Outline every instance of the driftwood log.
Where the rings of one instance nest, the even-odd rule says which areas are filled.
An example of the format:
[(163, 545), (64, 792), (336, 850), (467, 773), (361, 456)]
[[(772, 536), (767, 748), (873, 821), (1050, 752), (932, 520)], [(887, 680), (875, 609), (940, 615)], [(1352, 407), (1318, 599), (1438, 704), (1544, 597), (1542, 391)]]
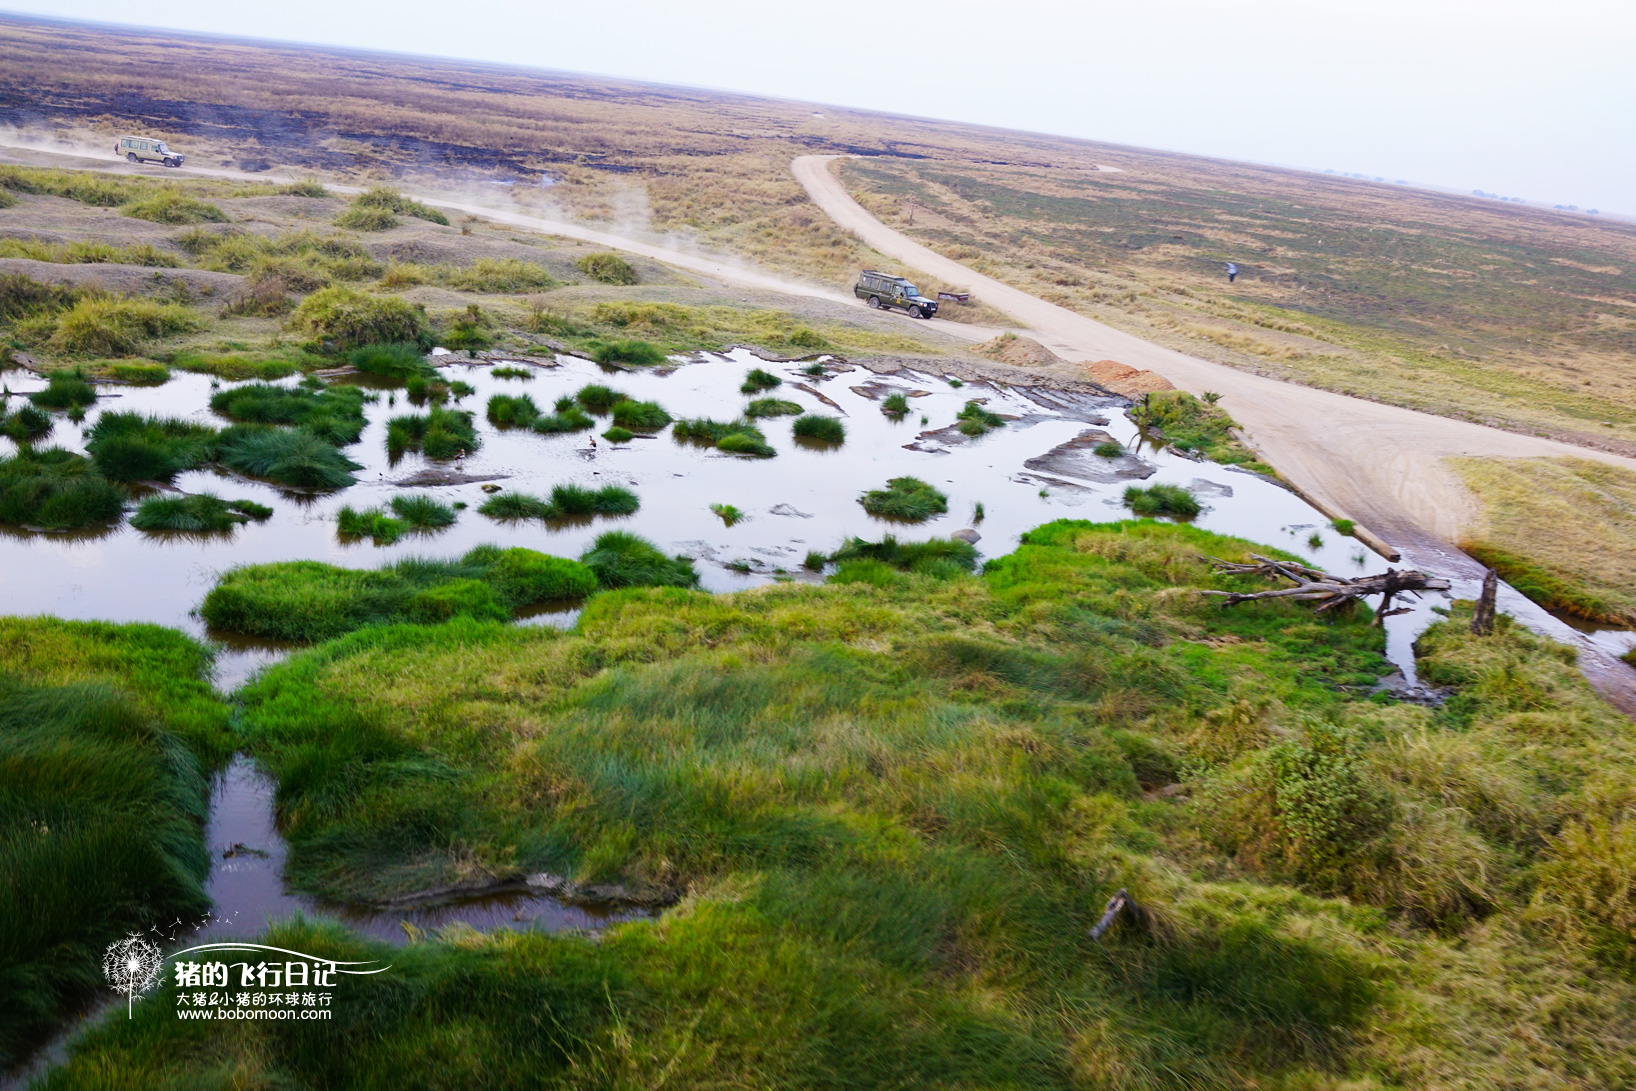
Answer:
[(1318, 612), (1328, 611), (1372, 595), (1382, 595), (1373, 623), (1379, 626), (1386, 617), (1408, 612), (1410, 607), (1391, 608), (1392, 599), (1398, 595), (1429, 590), (1449, 590), (1450, 581), (1413, 570), (1399, 572), (1390, 568), (1383, 574), (1353, 578), (1326, 573), (1295, 562), (1279, 561), (1256, 554), (1249, 555), (1257, 563), (1241, 564), (1204, 556), (1216, 572), (1290, 579), (1293, 586), (1252, 593), (1203, 590), (1202, 594), (1221, 597), (1227, 607), (1242, 602), (1269, 599), (1287, 599), (1316, 602)]

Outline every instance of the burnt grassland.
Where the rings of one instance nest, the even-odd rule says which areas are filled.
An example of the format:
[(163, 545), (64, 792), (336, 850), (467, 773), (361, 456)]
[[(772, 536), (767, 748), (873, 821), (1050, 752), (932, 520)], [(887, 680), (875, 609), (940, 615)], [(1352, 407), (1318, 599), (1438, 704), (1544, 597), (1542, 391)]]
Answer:
[[(444, 625), (370, 625), (275, 666), (241, 692), (241, 739), (276, 779), (292, 882), (306, 890), (368, 902), (451, 882), (479, 883), (544, 871), (669, 906), (658, 920), (614, 926), (603, 938), (452, 930), (390, 953), (394, 971), (350, 986), (330, 1025), (200, 1024), (177, 1021), (168, 990), (97, 1030), (45, 1085), (53, 1089), (237, 1082), (267, 1086), (422, 1087), (772, 1086), (806, 1088), (1606, 1088), (1636, 1078), (1633, 900), (1622, 878), (1632, 846), (1633, 726), (1596, 699), (1565, 655), (1504, 620), (1492, 638), (1470, 636), (1464, 606), (1418, 641), (1420, 672), (1450, 695), (1438, 711), (1369, 698), (1382, 640), (1365, 610), (1320, 620), (1304, 605), (1266, 601), (1225, 610), (1193, 589), (1248, 587), (1248, 578), (1213, 575), (1198, 554), (1235, 558), (1260, 547), (1181, 526), (1063, 522), (1040, 527), (982, 572), (849, 561), (826, 586), (787, 584), (721, 596), (664, 586), (596, 594), (571, 632), (458, 618)], [(331, 926), (292, 922), (269, 940), (301, 950), (383, 952)], [(1139, 905), (1097, 942), (1085, 934), (1119, 888)]]

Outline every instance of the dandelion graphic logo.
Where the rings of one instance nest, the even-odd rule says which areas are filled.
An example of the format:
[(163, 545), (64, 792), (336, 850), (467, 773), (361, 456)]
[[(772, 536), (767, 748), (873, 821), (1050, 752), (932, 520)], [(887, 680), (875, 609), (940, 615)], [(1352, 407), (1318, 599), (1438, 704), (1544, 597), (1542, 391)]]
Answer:
[(163, 965), (162, 954), (159, 947), (135, 935), (108, 945), (103, 960), (103, 973), (114, 990), (127, 996), (129, 1019), (135, 996), (143, 994), (157, 982)]

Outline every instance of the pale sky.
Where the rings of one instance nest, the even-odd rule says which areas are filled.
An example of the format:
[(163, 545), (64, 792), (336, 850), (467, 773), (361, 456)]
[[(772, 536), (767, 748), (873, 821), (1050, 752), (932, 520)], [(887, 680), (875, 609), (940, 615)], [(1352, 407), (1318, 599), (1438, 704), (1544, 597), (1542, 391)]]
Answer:
[(1627, 0), (1482, 1), (1448, 0), (1048, 0), (791, 3), (786, 0), (466, 0), (454, 5), (411, 0), (282, 0), (269, 4), (228, 4), (213, 0), (0, 0), (21, 13), (511, 63), (938, 117), (1243, 160), (1354, 173), (1636, 214), (1636, 5)]

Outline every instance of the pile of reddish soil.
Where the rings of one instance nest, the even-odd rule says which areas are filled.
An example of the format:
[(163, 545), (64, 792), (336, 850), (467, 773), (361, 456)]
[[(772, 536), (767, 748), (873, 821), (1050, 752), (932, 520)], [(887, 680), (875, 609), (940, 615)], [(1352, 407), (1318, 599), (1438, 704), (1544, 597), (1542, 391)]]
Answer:
[(1174, 389), (1170, 382), (1155, 372), (1137, 369), (1113, 360), (1102, 360), (1083, 365), (1094, 382), (1112, 392), (1128, 398), (1142, 394)]

